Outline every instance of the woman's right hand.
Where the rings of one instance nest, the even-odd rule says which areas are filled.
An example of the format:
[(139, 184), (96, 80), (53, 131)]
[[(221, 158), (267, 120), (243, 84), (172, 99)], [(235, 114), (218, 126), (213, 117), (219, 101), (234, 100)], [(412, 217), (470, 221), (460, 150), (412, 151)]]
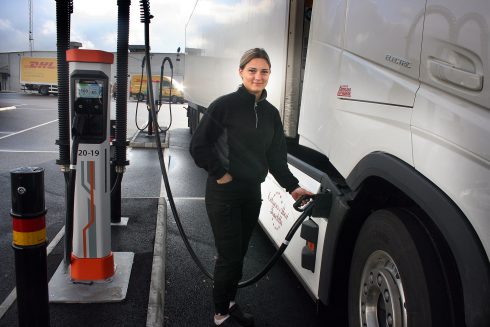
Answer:
[(232, 177), (229, 173), (225, 173), (225, 175), (219, 179), (217, 181), (218, 184), (225, 184), (230, 182), (234, 179)]

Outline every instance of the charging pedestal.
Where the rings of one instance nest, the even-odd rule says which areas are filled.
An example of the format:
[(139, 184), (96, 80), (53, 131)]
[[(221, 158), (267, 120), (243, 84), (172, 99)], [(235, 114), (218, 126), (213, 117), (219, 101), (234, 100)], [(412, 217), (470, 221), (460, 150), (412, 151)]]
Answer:
[[(114, 259), (111, 250), (110, 217), (110, 151), (109, 147), (110, 125), (108, 117), (109, 102), (108, 81), (113, 55), (100, 51), (86, 51), (74, 51), (67, 53), (67, 61), (71, 61), (70, 66), (71, 116), (72, 126), (72, 132), (77, 134), (73, 139), (78, 138), (75, 193), (73, 235), (73, 249), (70, 273), (73, 280), (82, 281), (105, 280), (113, 276), (114, 272)], [(74, 140), (71, 147), (76, 145)], [(92, 62), (82, 62), (86, 60)]]
[[(69, 277), (62, 269), (61, 264), (50, 283), (50, 302), (107, 302), (123, 300), (126, 295), (134, 253), (126, 252), (112, 253), (111, 248), (111, 223), (110, 194), (111, 190), (110, 177), (110, 101), (109, 78), (114, 54), (96, 50), (73, 49), (67, 51), (67, 60), (70, 64), (70, 107), (72, 142), (72, 156), (76, 156), (76, 177), (74, 201), (73, 242)], [(59, 271), (62, 276), (57, 276)]]

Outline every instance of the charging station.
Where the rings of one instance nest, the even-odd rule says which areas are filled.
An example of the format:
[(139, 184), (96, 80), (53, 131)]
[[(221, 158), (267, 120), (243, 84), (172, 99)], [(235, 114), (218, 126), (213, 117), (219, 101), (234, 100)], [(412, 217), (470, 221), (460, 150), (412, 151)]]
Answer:
[[(125, 298), (127, 290), (134, 254), (130, 252), (112, 253), (111, 248), (111, 221), (110, 194), (112, 188), (110, 182), (110, 101), (109, 78), (114, 57), (112, 53), (95, 50), (72, 49), (66, 52), (66, 58), (70, 65), (70, 107), (72, 163), (70, 168), (76, 172), (74, 189), (73, 232), (72, 250), (68, 277), (60, 266), (50, 282), (50, 298), (51, 302), (104, 302), (119, 301)], [(107, 287), (116, 289), (108, 292)]]
[(70, 64), (70, 87), (71, 117), (72, 147), (78, 147), (73, 151), (77, 157), (76, 168), (72, 259), (70, 272), (72, 280), (79, 281), (106, 280), (114, 275), (114, 261), (110, 246), (111, 242), (110, 225), (110, 176), (109, 167), (110, 161), (108, 108), (110, 65), (113, 61), (113, 54), (105, 52), (92, 50), (68, 50), (67, 55), (67, 60)]

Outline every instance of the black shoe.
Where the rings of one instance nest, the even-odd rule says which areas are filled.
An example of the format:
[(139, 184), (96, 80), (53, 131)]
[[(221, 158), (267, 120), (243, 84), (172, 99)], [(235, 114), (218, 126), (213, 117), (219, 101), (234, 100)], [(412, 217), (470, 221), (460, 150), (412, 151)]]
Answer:
[(242, 325), (230, 315), (224, 322), (219, 325), (217, 325), (213, 322), (212, 326), (217, 327), (242, 327)]
[(233, 318), (239, 323), (242, 325), (240, 326), (250, 327), (254, 326), (254, 318), (252, 314), (248, 313), (242, 311), (238, 305), (239, 304), (234, 304), (229, 310), (229, 315)]

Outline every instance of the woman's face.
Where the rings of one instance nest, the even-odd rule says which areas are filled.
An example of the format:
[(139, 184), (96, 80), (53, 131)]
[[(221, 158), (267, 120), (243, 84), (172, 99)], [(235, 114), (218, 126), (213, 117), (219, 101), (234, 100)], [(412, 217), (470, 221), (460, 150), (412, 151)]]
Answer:
[(239, 69), (239, 73), (242, 79), (244, 87), (251, 93), (257, 96), (257, 97), (261, 95), (267, 84), (270, 74), (270, 68), (268, 62), (264, 59), (260, 58), (256, 58), (249, 61), (243, 69)]

